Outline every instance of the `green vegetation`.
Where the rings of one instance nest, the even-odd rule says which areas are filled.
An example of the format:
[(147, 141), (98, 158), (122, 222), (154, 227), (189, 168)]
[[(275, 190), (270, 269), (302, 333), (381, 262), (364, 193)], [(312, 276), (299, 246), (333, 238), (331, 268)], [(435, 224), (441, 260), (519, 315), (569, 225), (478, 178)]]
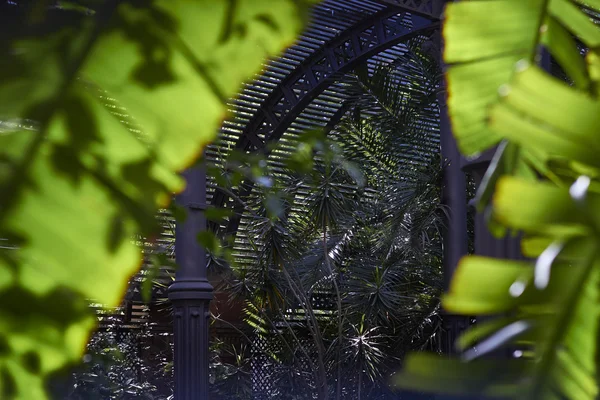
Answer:
[(3, 2), (0, 14), (3, 37), (0, 46), (0, 167), (0, 237), (8, 240), (0, 255), (0, 398), (44, 399), (44, 378), (50, 373), (79, 360), (95, 319), (86, 306), (89, 299), (112, 307), (118, 304), (129, 278), (139, 266), (142, 252), (132, 239), (140, 235), (151, 237), (156, 230), (155, 213), (185, 184), (177, 173), (194, 162), (204, 145), (214, 137), (226, 110), (225, 101), (236, 93), (242, 81), (258, 71), (264, 59), (290, 44), (303, 26), (307, 6), (301, 1), (240, 0), (235, 2), (137, 1), (62, 1), (60, 7), (47, 7), (47, 2)]
[[(487, 317), (457, 340), (461, 360), (423, 353), (406, 356), (407, 351), (425, 349), (436, 332), (439, 308), (442, 210), (439, 205), (440, 164), (429, 134), (416, 128), (431, 110), (438, 84), (436, 67), (414, 46), (403, 61), (422, 73), (411, 83), (416, 92), (405, 93), (390, 64), (370, 74), (360, 69), (345, 85), (354, 100), (349, 114), (330, 132), (329, 140), (311, 132), (298, 139), (293, 157), (268, 165), (257, 156), (248, 167), (258, 186), (249, 199), (241, 199), (248, 219), (245, 241), (236, 243), (253, 261), (236, 260), (234, 252), (208, 234), (200, 237), (219, 267), (231, 265), (226, 284), (233, 297), (245, 299), (247, 320), (261, 339), (276, 343), (265, 352), (275, 386), (321, 399), (386, 399), (390, 368), (405, 363), (394, 384), (410, 389), (480, 397), (587, 400), (598, 398), (598, 350), (600, 299), (600, 156), (600, 53), (600, 0), (471, 0), (448, 4), (444, 31), (449, 110), (458, 146), (469, 157), (497, 145), (496, 155), (477, 194), (477, 209), (487, 215), (490, 229), (499, 236), (524, 232), (523, 253), (535, 261), (512, 261), (473, 256), (463, 258), (442, 306), (451, 313)], [(166, 1), (75, 0), (71, 1), (13, 1), (0, 4), (0, 239), (0, 399), (45, 399), (47, 377), (79, 362), (95, 322), (89, 301), (116, 307), (142, 260), (141, 243), (150, 244), (160, 229), (155, 216), (185, 184), (178, 174), (196, 161), (204, 146), (213, 139), (226, 112), (226, 103), (265, 60), (293, 42), (305, 23), (309, 0)], [(113, 391), (112, 395), (150, 396), (154, 388), (135, 384), (130, 365), (111, 350), (109, 371), (72, 396), (86, 396), (99, 385)], [(232, 397), (249, 397), (247, 362), (240, 352), (231, 366), (212, 360), (213, 391)], [(541, 66), (546, 50), (559, 65), (561, 80)], [(100, 352), (119, 346), (98, 336), (89, 344)], [(99, 377), (94, 363), (78, 375), (83, 380)], [(217, 184), (238, 186), (222, 173), (212, 171)], [(406, 162), (406, 151), (413, 151), (414, 163)], [(324, 298), (332, 303), (323, 307), (316, 304)], [(495, 357), (500, 350), (514, 357)], [(217, 220), (222, 210), (209, 210)]]
[[(600, 3), (596, 1), (541, 0), (525, 1), (494, 0), (453, 3), (447, 7), (444, 32), (446, 47), (444, 57), (450, 65), (448, 73), (449, 107), (454, 133), (463, 152), (472, 155), (502, 141), (477, 196), (480, 211), (489, 207), (490, 223), (496, 233), (524, 231), (523, 252), (535, 262), (521, 262), (474, 257), (463, 258), (449, 292), (443, 300), (443, 306), (452, 313), (493, 317), (475, 326), (458, 341), (457, 346), (462, 352), (462, 361), (421, 354), (410, 356), (396, 382), (404, 387), (480, 397), (596, 399), (598, 395), (597, 361), (600, 255), (598, 251), (599, 192), (598, 133), (600, 106), (598, 98), (600, 62), (597, 51), (600, 40), (600, 29), (589, 19), (600, 11)], [(561, 67), (569, 81), (559, 80), (540, 67), (542, 49), (546, 49)], [(496, 358), (489, 354), (503, 348), (510, 350), (514, 358)]]
[[(438, 65), (421, 51), (423, 38), (409, 42), (409, 50), (396, 60), (368, 71), (366, 64), (341, 80), (348, 95), (347, 115), (326, 135), (316, 132), (304, 133), (286, 145), (297, 148), (290, 154), (276, 147), (268, 161), (256, 155), (238, 165), (243, 158), (234, 153), (230, 158), (228, 170), (211, 170), (215, 176), (238, 182), (244, 174), (255, 173), (256, 191), (244, 203), (245, 222), (238, 233), (230, 257), (232, 270), (224, 270), (225, 286), (218, 289), (230, 294), (233, 301), (245, 301), (246, 322), (256, 331), (254, 357), (259, 357), (262, 367), (258, 375), (268, 374), (270, 399), (392, 399), (395, 395), (388, 388), (389, 377), (407, 351), (434, 347), (440, 327), (439, 300), (442, 289), (442, 236), (445, 214), (440, 202), (441, 174), (438, 120), (435, 100), (440, 73)], [(399, 81), (408, 79), (411, 87), (398, 85)], [(406, 67), (415, 72), (413, 77), (406, 77)]]

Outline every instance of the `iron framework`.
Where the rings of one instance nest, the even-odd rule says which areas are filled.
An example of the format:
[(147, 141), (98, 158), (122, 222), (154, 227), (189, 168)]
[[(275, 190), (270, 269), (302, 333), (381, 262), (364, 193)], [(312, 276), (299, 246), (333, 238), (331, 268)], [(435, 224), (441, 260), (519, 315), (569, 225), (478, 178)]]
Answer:
[[(413, 37), (439, 28), (439, 22), (433, 17), (426, 18), (422, 16), (405, 12), (394, 7), (384, 9), (352, 26), (324, 45), (296, 66), (272, 91), (262, 103), (244, 129), (235, 146), (236, 150), (268, 152), (267, 144), (279, 140), (292, 123), (317, 96), (334, 83), (336, 77), (348, 72), (361, 63), (379, 53)], [(239, 226), (242, 210), (238, 204), (225, 230), (224, 235), (235, 234)], [(252, 192), (253, 183), (243, 182), (236, 194), (237, 198), (244, 199)], [(212, 200), (212, 205), (218, 207), (225, 205), (229, 197), (225, 192), (217, 191)]]
[[(325, 0), (313, 10), (313, 24), (303, 35), (297, 45), (287, 50), (281, 58), (271, 61), (261, 76), (247, 86), (242, 94), (232, 104), (232, 108), (237, 108), (236, 121), (226, 121), (221, 132), (221, 141), (207, 150), (207, 159), (214, 158), (215, 149), (221, 151), (226, 143), (239, 151), (268, 153), (272, 143), (280, 140), (301, 118), (323, 93), (335, 88), (336, 80), (362, 63), (414, 37), (438, 31), (444, 0)], [(178, 199), (180, 205), (188, 208), (193, 218), (177, 227), (176, 249), (178, 262), (188, 266), (181, 269), (169, 292), (174, 307), (175, 333), (175, 373), (177, 399), (203, 399), (207, 397), (208, 359), (208, 313), (212, 290), (206, 276), (206, 253), (195, 241), (197, 233), (206, 227), (201, 208), (208, 202), (213, 206), (234, 208), (234, 213), (224, 228), (224, 235), (236, 234), (244, 211), (234, 206), (229, 195), (217, 189), (211, 182), (207, 182), (205, 171), (191, 170), (186, 173), (188, 188)], [(330, 128), (345, 114), (344, 102), (334, 102), (317, 111), (321, 125)], [(240, 184), (234, 196), (244, 199), (250, 195), (253, 187), (249, 180)], [(304, 129), (318, 124), (310, 122), (298, 125)], [(449, 126), (441, 133), (449, 137)], [(451, 328), (451, 335), (458, 329)]]
[(387, 4), (391, 6), (399, 7), (412, 13), (424, 16), (430, 18), (435, 19), (439, 19), (442, 13), (444, 2), (443, 0), (379, 0), (383, 3)]

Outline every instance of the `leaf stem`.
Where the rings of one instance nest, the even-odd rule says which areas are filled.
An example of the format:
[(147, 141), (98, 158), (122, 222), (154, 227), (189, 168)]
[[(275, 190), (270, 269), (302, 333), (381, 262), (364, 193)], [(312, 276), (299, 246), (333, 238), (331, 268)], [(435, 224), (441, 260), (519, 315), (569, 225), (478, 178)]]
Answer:
[(535, 59), (537, 55), (537, 49), (540, 42), (542, 33), (541, 28), (547, 16), (548, 12), (547, 10), (549, 5), (549, 0), (543, 0), (541, 4), (541, 8), (537, 26), (537, 30), (535, 34), (533, 45), (533, 50), (530, 55), (530, 59), (529, 61), (533, 64), (535, 64)]
[(556, 353), (557, 347), (571, 326), (570, 320), (576, 316), (574, 310), (583, 295), (583, 288), (593, 270), (597, 265), (595, 260), (598, 253), (595, 245), (592, 241), (589, 253), (580, 267), (584, 269), (580, 274), (562, 307), (556, 322), (556, 329), (551, 333), (550, 338), (541, 356), (540, 367), (534, 377), (533, 388), (532, 394), (535, 396), (542, 392), (542, 388), (547, 378), (549, 378), (549, 372), (553, 365), (556, 358)]

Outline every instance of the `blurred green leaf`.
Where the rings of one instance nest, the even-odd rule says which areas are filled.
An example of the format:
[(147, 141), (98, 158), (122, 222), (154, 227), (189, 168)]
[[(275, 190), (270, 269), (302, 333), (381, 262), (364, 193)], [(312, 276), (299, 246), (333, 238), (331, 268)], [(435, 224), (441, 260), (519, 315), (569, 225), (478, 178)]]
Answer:
[(580, 8), (575, 5), (573, 1), (569, 0), (553, 0), (548, 2), (549, 4), (549, 12), (568, 29), (590, 48), (597, 48), (600, 44), (600, 31), (596, 25), (591, 21), (588, 15), (582, 12)]
[(498, 90), (502, 85), (509, 82), (515, 63), (521, 59), (529, 59), (535, 48), (535, 40), (540, 24), (539, 20), (544, 2), (540, 0), (521, 2), (501, 0), (449, 3), (445, 11), (446, 21), (444, 32), (445, 43), (444, 58), (445, 62), (450, 64), (459, 63), (449, 69), (447, 74), (448, 88), (448, 105), (454, 134), (462, 152), (467, 155), (472, 155), (487, 149), (499, 141), (500, 137), (486, 126), (487, 107), (496, 102)]
[(549, 157), (563, 157), (595, 167), (600, 166), (597, 155), (600, 148), (600, 143), (596, 134), (596, 127), (600, 120), (600, 103), (589, 95), (573, 89), (534, 66), (527, 66), (516, 73), (510, 88), (500, 103), (494, 106), (490, 112), (490, 127), (515, 143), (544, 152)]
[(597, 215), (592, 211), (597, 209), (600, 199), (598, 195), (590, 193), (587, 197), (586, 206), (582, 207), (575, 203), (571, 197), (567, 188), (560, 188), (548, 183), (534, 183), (516, 178), (504, 177), (499, 181), (497, 191), (494, 197), (494, 206), (495, 216), (503, 223), (511, 227), (533, 233), (538, 233), (556, 237), (563, 238), (579, 235), (583, 236), (590, 233), (591, 224), (598, 226)]
[(582, 59), (570, 34), (574, 34), (593, 49), (600, 38), (600, 32), (586, 14), (568, 0), (555, 0), (551, 1), (535, 0), (524, 2), (505, 0), (479, 1), (450, 2), (446, 10), (445, 41), (444, 60), (451, 65), (447, 74), (448, 84), (448, 105), (454, 134), (462, 152), (467, 155), (474, 155), (491, 147), (502, 139), (502, 135), (487, 125), (488, 108), (498, 102), (500, 95), (512, 92), (511, 79), (515, 70), (534, 62), (539, 43), (544, 43), (560, 64), (581, 88), (586, 88), (588, 83), (587, 73), (582, 66)]
[(542, 35), (542, 42), (549, 50), (553, 57), (558, 60), (568, 76), (572, 78), (575, 84), (580, 89), (585, 90), (589, 89), (590, 81), (584, 60), (581, 57), (573, 37), (554, 17), (548, 17), (545, 25), (545, 29)]
[(449, 291), (443, 298), (443, 307), (450, 312), (466, 315), (478, 315), (495, 314), (511, 310), (524, 301), (524, 297), (511, 295), (511, 288), (515, 282), (521, 282), (524, 286), (528, 285), (533, 275), (533, 272), (529, 263), (480, 257), (476, 255), (462, 259), (452, 281)]
[(437, 355), (422, 353), (416, 353), (408, 356), (404, 363), (403, 371), (393, 378), (393, 383), (398, 386), (407, 389), (424, 392), (434, 391), (450, 395), (465, 396), (473, 396), (477, 398), (505, 398), (518, 397), (520, 388), (518, 383), (520, 378), (530, 367), (524, 360), (479, 360), (469, 363), (462, 362), (458, 360), (446, 358)]
[(294, 152), (290, 157), (286, 159), (286, 167), (292, 171), (295, 171), (306, 174), (312, 171), (314, 167), (314, 149), (313, 145), (309, 143), (302, 142), (299, 143)]
[(204, 248), (208, 251), (218, 256), (221, 250), (220, 242), (216, 235), (211, 231), (201, 231), (203, 232), (198, 233), (197, 238), (198, 243)]
[(294, 1), (243, 0), (234, 2), (153, 1), (143, 5), (136, 1), (101, 1), (93, 14), (55, 8), (31, 20), (26, 8), (14, 6), (0, 16), (0, 22), (6, 35), (0, 45), (0, 117), (7, 121), (33, 120), (32, 128), (11, 129), (0, 134), (2, 169), (0, 176), (0, 237), (11, 239), (19, 249), (0, 253), (0, 329), (8, 346), (0, 357), (1, 398), (44, 399), (43, 380), (47, 374), (79, 359), (94, 318), (87, 310), (87, 299), (113, 307), (119, 303), (129, 277), (138, 269), (142, 255), (132, 238), (157, 232), (154, 215), (184, 183), (177, 173), (193, 163), (207, 143), (213, 138), (226, 111), (226, 100), (235, 94), (242, 82), (260, 69), (263, 60), (293, 41), (306, 19), (306, 3)]
[(591, 80), (594, 82), (594, 89), (597, 93), (600, 88), (600, 57), (597, 51), (591, 48), (586, 55), (586, 62)]
[[(495, 374), (484, 375), (480, 369), (489, 362), (494, 363), (499, 361), (476, 361), (461, 364), (458, 360), (450, 360), (452, 371), (441, 385), (438, 370), (426, 370), (426, 358), (413, 358), (420, 361), (408, 361), (399, 383), (406, 388), (457, 394), (498, 395), (495, 388), (503, 382), (503, 374), (508, 374), (509, 363), (522, 363), (519, 376), (512, 376), (512, 381), (504, 382), (514, 385), (514, 393), (506, 392), (503, 396), (514, 398), (552, 398), (559, 395), (571, 399), (594, 399), (599, 392), (595, 378), (596, 364), (595, 351), (598, 328), (600, 264), (595, 260), (597, 254), (594, 242), (588, 240), (579, 255), (580, 265), (558, 264), (553, 266), (549, 285), (542, 292), (532, 285), (533, 270), (524, 263), (480, 257), (468, 257), (463, 260), (452, 283), (450, 293), (444, 298), (444, 308), (450, 312), (470, 315), (477, 314), (513, 315), (475, 325), (460, 338), (457, 344), (460, 349), (472, 348), (470, 354), (482, 353), (495, 350), (507, 344), (520, 342), (514, 338), (504, 341), (499, 339), (492, 342), (485, 339), (502, 331), (509, 324), (526, 323), (534, 329), (527, 334), (528, 341), (534, 345), (536, 362), (532, 363), (525, 360), (500, 361)], [(434, 368), (433, 359), (429, 357), (429, 368)], [(428, 381), (436, 389), (426, 388)]]
[[(525, 360), (511, 360), (525, 367), (505, 382), (508, 365), (502, 360), (495, 366), (498, 370), (487, 375), (481, 373), (488, 360), (465, 363), (449, 360), (445, 368), (452, 369), (451, 379), (438, 386), (440, 376), (425, 370), (441, 364), (431, 359), (417, 358), (418, 362), (408, 362), (402, 380), (403, 387), (427, 390), (427, 385), (436, 386), (438, 391), (454, 394), (470, 394), (479, 397), (501, 395), (492, 389), (507, 383), (513, 388), (501, 393), (504, 398), (594, 399), (598, 396), (597, 353), (600, 260), (598, 252), (599, 198), (598, 128), (600, 111), (597, 98), (600, 78), (600, 64), (596, 49), (600, 43), (600, 30), (590, 17), (597, 21), (598, 1), (558, 0), (525, 2), (506, 0), (475, 1), (451, 2), (446, 9), (445, 42), (445, 61), (451, 65), (448, 72), (449, 111), (455, 135), (462, 152), (468, 156), (475, 155), (504, 140), (479, 193), (491, 230), (500, 227), (525, 233), (523, 248), (525, 255), (538, 258), (533, 263), (471, 256), (461, 261), (443, 305), (448, 312), (496, 316), (495, 318), (471, 329), (458, 341), (458, 347), (468, 351), (462, 356), (471, 359), (508, 345), (517, 349), (515, 355), (532, 354)], [(539, 53), (547, 49), (561, 68), (544, 64), (544, 70), (534, 65), (543, 59)], [(573, 86), (550, 75), (550, 70), (564, 73)], [(509, 146), (520, 151), (511, 153), (507, 165), (502, 154)], [(580, 47), (587, 46), (585, 62)]]

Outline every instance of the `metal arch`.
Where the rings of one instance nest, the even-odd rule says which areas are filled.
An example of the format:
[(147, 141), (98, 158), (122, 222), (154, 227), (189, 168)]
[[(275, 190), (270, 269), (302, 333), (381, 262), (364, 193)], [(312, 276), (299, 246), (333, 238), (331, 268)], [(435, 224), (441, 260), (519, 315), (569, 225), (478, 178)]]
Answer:
[(249, 150), (253, 148), (257, 150), (262, 149), (266, 142), (278, 140), (292, 122), (313, 99), (332, 83), (332, 77), (349, 71), (359, 63), (396, 44), (424, 30), (435, 28), (438, 24), (419, 16), (407, 14), (394, 9), (386, 9), (352, 27), (325, 45), (293, 70), (269, 95), (246, 126), (236, 145), (236, 149)]
[(416, 14), (434, 19), (440, 19), (444, 5), (445, 0), (376, 0), (382, 3), (396, 7), (398, 7)]
[[(301, 63), (283, 79), (264, 101), (244, 129), (235, 146), (238, 150), (250, 150), (268, 152), (267, 143), (279, 140), (290, 125), (315, 98), (334, 82), (334, 77), (350, 71), (357, 65), (377, 54), (401, 42), (419, 34), (438, 28), (440, 24), (437, 20), (401, 11), (397, 8), (389, 7), (351, 27), (325, 45)], [(224, 234), (236, 233), (241, 217), (241, 209), (237, 209), (228, 224)], [(223, 206), (229, 196), (218, 189), (212, 199), (212, 204), (218, 207)], [(253, 186), (249, 181), (241, 185), (237, 195), (243, 199), (249, 195)]]

